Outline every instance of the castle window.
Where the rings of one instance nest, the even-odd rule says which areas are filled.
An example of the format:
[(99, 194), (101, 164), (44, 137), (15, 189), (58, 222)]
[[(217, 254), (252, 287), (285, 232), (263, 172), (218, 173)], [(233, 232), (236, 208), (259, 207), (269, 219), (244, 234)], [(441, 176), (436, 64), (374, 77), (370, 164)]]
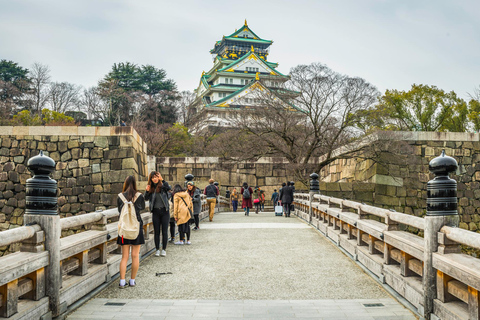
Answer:
[(231, 77), (230, 82), (230, 84), (233, 84), (233, 79)]

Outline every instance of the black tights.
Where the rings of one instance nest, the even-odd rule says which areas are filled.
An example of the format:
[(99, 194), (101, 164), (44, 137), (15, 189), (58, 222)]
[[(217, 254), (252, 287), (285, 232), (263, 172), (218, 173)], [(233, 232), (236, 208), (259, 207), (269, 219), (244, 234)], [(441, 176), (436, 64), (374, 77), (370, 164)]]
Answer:
[(194, 215), (194, 219), (195, 225), (198, 229), (199, 225), (199, 215), (197, 214), (198, 215)]
[(159, 250), (160, 244), (160, 227), (162, 232), (162, 249), (165, 250), (167, 245), (168, 239), (168, 229), (170, 217), (169, 213), (167, 212), (165, 208), (159, 209), (154, 207), (152, 215), (152, 219), (154, 228), (154, 239), (156, 250)]
[(170, 227), (170, 235), (172, 239), (175, 238), (175, 229), (176, 223), (174, 219), (172, 218), (170, 218), (170, 223), (169, 221)]
[(187, 240), (190, 240), (190, 227), (188, 222), (183, 224), (178, 225), (179, 234), (180, 236), (180, 240), (183, 241), (185, 240), (185, 233), (187, 237)]

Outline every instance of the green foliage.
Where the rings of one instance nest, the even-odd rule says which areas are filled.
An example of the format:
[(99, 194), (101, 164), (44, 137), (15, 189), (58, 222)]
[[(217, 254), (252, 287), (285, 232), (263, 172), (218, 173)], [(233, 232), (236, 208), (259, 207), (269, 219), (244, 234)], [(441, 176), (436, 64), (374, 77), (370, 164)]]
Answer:
[(178, 96), (175, 94), (176, 86), (174, 81), (166, 78), (166, 71), (162, 69), (158, 69), (150, 65), (137, 66), (137, 65), (129, 62), (113, 64), (112, 69), (99, 84), (99, 90), (100, 94), (110, 107), (110, 115), (107, 120), (112, 124), (118, 122), (118, 119), (129, 119), (138, 109), (140, 105), (146, 119), (152, 119), (157, 123), (173, 123), (176, 119), (176, 114), (174, 108), (174, 103)]
[(362, 119), (357, 121), (357, 126), (366, 132), (376, 130), (433, 131), (467, 132), (469, 114), (469, 110), (466, 102), (457, 96), (455, 92), (446, 92), (434, 86), (422, 85), (413, 84), (410, 91), (387, 90), (383, 96), (379, 98), (379, 102), (373, 109), (363, 110), (357, 115)]
[(24, 110), (20, 112), (13, 116), (13, 121), (24, 126), (35, 126), (42, 125), (42, 121), (39, 115), (38, 114), (33, 116), (29, 110)]
[(11, 82), (13, 83), (18, 82), (24, 80), (29, 80), (27, 74), (28, 76), (28, 69), (26, 69), (20, 66), (16, 63), (12, 61), (2, 60), (0, 60), (0, 80), (7, 82)]
[(188, 128), (179, 123), (174, 123), (171, 127), (166, 130), (168, 136), (171, 141), (169, 145), (168, 149), (165, 150), (165, 156), (186, 156), (189, 152), (193, 141), (192, 137), (188, 133)]
[(480, 101), (473, 99), (472, 98), (469, 102), (468, 107), (469, 111), (468, 118), (471, 121), (476, 132), (480, 132)]
[(31, 81), (28, 77), (28, 69), (23, 68), (13, 61), (0, 60), (0, 110), (4, 116), (10, 118), (13, 110), (24, 107), (29, 104), (23, 100), (23, 95), (30, 90), (31, 85)]
[(13, 116), (13, 122), (25, 126), (53, 125), (75, 125), (75, 122), (73, 118), (65, 115), (65, 114), (57, 112), (47, 109), (42, 109), (42, 113), (41, 118), (38, 114), (34, 115), (28, 110), (24, 110), (20, 112)]

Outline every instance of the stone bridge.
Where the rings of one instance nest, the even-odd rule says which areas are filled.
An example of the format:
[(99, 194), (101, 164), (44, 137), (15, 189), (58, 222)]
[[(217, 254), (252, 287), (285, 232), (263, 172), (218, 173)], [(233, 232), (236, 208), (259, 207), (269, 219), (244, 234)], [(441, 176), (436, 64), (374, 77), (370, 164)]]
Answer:
[[(480, 236), (477, 232), (479, 203), (477, 174), (480, 145), (478, 134), (436, 136), (424, 133), (402, 137), (404, 149), (399, 160), (391, 158), (388, 152), (379, 156), (392, 162), (370, 163), (362, 157), (348, 160), (338, 160), (320, 173), (322, 195), (301, 193), (295, 195), (295, 218), (274, 217), (272, 212), (263, 212), (248, 219), (241, 213), (231, 213), (226, 199), (222, 197), (213, 223), (205, 223), (200, 232), (194, 233), (194, 246), (168, 248), (167, 260), (152, 257), (153, 243), (151, 214), (142, 213), (146, 242), (141, 251), (143, 258), (138, 279), (139, 287), (120, 291), (115, 288), (121, 254), (116, 244), (118, 211), (112, 205), (126, 175), (136, 175), (143, 189), (147, 171), (160, 168), (169, 181), (182, 182), (183, 174), (194, 168), (201, 186), (219, 169), (220, 185), (233, 186), (243, 180), (273, 188), (281, 180), (291, 180), (286, 162), (276, 159), (263, 159), (256, 163), (224, 164), (212, 158), (200, 165), (198, 159), (156, 159), (147, 156), (145, 143), (132, 128), (97, 128), (63, 127), (44, 128), (36, 127), (2, 127), (0, 131), (0, 209), (0, 248), (9, 252), (0, 257), (0, 319), (105, 318), (124, 317), (130, 311), (128, 318), (267, 318), (412, 319), (416, 317), (431, 319), (479, 319), (480, 260), (463, 252), (480, 250)], [(428, 176), (428, 161), (443, 148), (459, 160), (460, 165), (455, 177), (458, 181), (459, 216), (452, 218), (424, 217)], [(60, 214), (49, 216), (25, 214), (25, 181), (31, 177), (25, 162), (42, 150), (57, 162), (52, 177), (58, 180)], [(206, 204), (203, 198), (201, 218), (206, 216)], [(187, 272), (199, 268), (197, 279)], [(364, 144), (381, 140), (377, 137), (364, 140)], [(170, 290), (160, 290), (157, 283), (161, 283)], [(172, 271), (171, 283), (164, 271)]]

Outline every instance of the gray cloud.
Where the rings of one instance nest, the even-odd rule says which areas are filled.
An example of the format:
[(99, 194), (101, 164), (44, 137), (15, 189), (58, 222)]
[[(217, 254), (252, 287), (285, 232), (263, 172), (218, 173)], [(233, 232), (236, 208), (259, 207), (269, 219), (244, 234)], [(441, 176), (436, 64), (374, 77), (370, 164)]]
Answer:
[(252, 1), (232, 2), (212, 0), (200, 1), (68, 1), (0, 0), (0, 59), (14, 60), (26, 68), (37, 62), (50, 65), (54, 81), (67, 81), (87, 87), (93, 85), (107, 73), (115, 62), (128, 61), (140, 64), (150, 64), (166, 70), (169, 77), (176, 81), (180, 90), (193, 90), (198, 84), (200, 74), (213, 65), (209, 51), (217, 40), (242, 26), (245, 18), (253, 30), (261, 37), (274, 40), (269, 60), (280, 63), (279, 70), (286, 74), (294, 65), (321, 62), (340, 72), (364, 78), (382, 90), (391, 89), (408, 90), (413, 83), (435, 85), (447, 91), (454, 90), (463, 98), (479, 84), (480, 65), (478, 61), (480, 49), (480, 3), (476, 1), (407, 1), (371, 0), (319, 1), (311, 0), (289, 1)]

